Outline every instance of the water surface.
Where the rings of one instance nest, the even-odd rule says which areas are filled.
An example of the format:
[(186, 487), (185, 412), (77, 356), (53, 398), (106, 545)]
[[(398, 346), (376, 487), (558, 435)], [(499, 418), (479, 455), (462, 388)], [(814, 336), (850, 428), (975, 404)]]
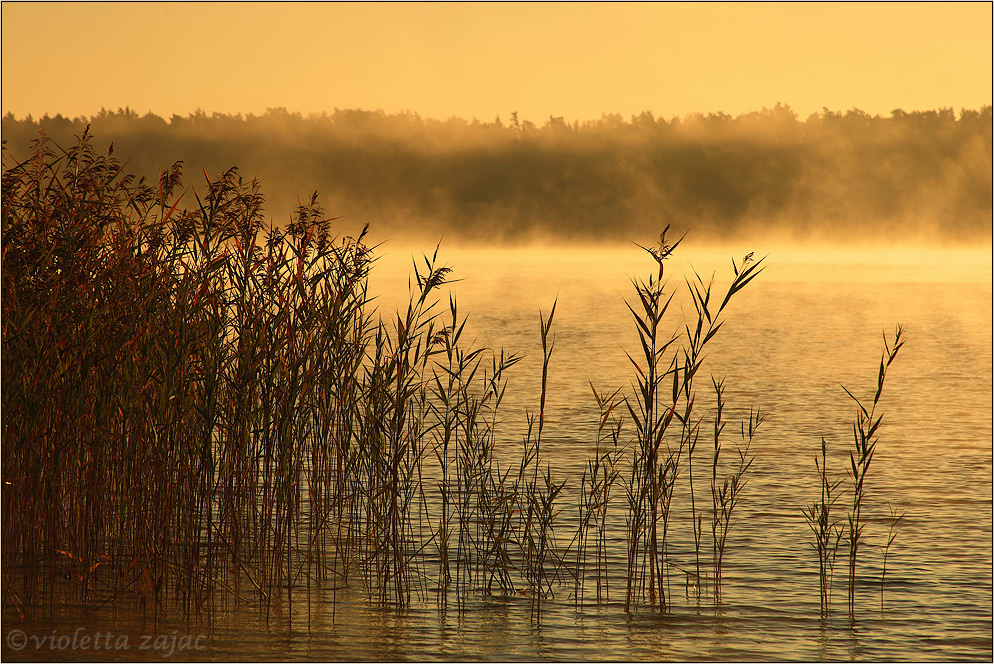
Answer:
[[(342, 659), (793, 660), (858, 659), (912, 660), (991, 659), (992, 653), (992, 416), (991, 260), (989, 247), (978, 251), (773, 251), (766, 271), (731, 302), (725, 325), (711, 347), (705, 371), (726, 383), (728, 441), (737, 439), (738, 422), (757, 406), (770, 414), (752, 445), (755, 461), (729, 537), (722, 605), (694, 596), (678, 571), (670, 578), (671, 610), (667, 615), (625, 613), (623, 584), (612, 588), (610, 602), (578, 608), (566, 586), (534, 616), (527, 597), (475, 597), (463, 606), (426, 596), (403, 612), (376, 606), (358, 588), (337, 593), (334, 605), (318, 593), (268, 617), (252, 609), (221, 610), (213, 624), (188, 622), (172, 615), (153, 625), (124, 608), (68, 609), (60, 619), (41, 625), (4, 620), (4, 656), (37, 659), (163, 659), (166, 651), (134, 647), (143, 634), (203, 635), (198, 648), (168, 654), (185, 659)], [(460, 311), (469, 314), (466, 337), (524, 355), (510, 374), (498, 437), (506, 459), (518, 453), (526, 412), (538, 410), (540, 365), (539, 315), (557, 301), (543, 457), (574, 486), (592, 449), (598, 413), (587, 380), (601, 390), (630, 390), (634, 372), (624, 350), (636, 351), (637, 338), (624, 299), (635, 300), (630, 278), (648, 276), (655, 264), (634, 247), (608, 250), (448, 250), (439, 254), (453, 268)], [(867, 486), (865, 547), (861, 556), (855, 620), (845, 612), (844, 561), (840, 558), (832, 617), (820, 617), (816, 557), (799, 507), (819, 498), (813, 459), (824, 435), (831, 449), (833, 472), (843, 478), (855, 406), (840, 386), (871, 401), (884, 338), (901, 323), (908, 339), (889, 374), (882, 402), (884, 423)], [(11, 649), (10, 633), (69, 635), (80, 628), (133, 635), (129, 650)], [(372, 281), (384, 312), (405, 300), (410, 251), (389, 245)], [(687, 251), (672, 259), (670, 287), (679, 292), (693, 265), (703, 276), (716, 272), (716, 289), (722, 292), (730, 280), (732, 251)], [(681, 570), (692, 568), (694, 556), (685, 484), (679, 484), (671, 518), (670, 557)], [(879, 578), (890, 507), (907, 513), (889, 554), (883, 595)], [(668, 329), (679, 335), (688, 300), (678, 295), (671, 305)], [(709, 409), (714, 401), (707, 381), (700, 381), (697, 396)], [(619, 486), (615, 517), (624, 533), (624, 495)], [(624, 540), (611, 540), (618, 565), (624, 565)], [(703, 466), (709, 440), (698, 451)]]

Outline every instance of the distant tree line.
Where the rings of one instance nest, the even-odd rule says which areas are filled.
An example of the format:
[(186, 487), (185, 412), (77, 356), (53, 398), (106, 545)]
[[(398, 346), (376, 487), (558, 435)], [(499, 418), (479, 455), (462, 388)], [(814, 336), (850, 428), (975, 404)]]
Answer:
[(886, 118), (855, 109), (845, 112), (822, 111), (802, 120), (786, 105), (773, 108), (734, 117), (722, 113), (663, 119), (646, 112), (627, 120), (616, 114), (580, 124), (552, 116), (540, 126), (516, 116), (485, 122), (451, 118), (442, 122), (410, 113), (351, 110), (308, 116), (272, 108), (263, 116), (196, 113), (167, 119), (126, 109), (103, 111), (91, 118), (4, 116), (1, 126), (9, 160), (25, 159), (40, 130), (60, 145), (70, 145), (89, 123), (95, 139), (128, 163), (128, 170), (154, 178), (181, 159), (189, 181), (202, 170), (211, 177), (232, 166), (262, 181), (268, 196), (267, 212), (276, 222), (290, 218), (291, 210), (317, 190), (327, 212), (357, 226), (367, 222), (384, 234), (517, 241), (548, 235), (566, 240), (627, 240), (646, 237), (667, 224), (703, 239), (769, 232), (799, 238), (847, 240), (881, 239), (950, 242), (990, 241), (992, 223), (992, 106), (978, 110), (894, 111)]

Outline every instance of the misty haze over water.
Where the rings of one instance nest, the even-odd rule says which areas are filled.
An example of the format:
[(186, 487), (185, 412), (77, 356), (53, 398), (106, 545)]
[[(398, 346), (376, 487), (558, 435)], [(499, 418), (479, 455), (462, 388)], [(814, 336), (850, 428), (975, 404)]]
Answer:
[(886, 119), (856, 110), (820, 113), (802, 120), (786, 106), (733, 117), (720, 113), (665, 120), (647, 113), (627, 119), (612, 114), (581, 125), (550, 116), (541, 126), (513, 115), (484, 122), (452, 118), (442, 121), (406, 114), (345, 110), (310, 118), (276, 108), (261, 116), (195, 114), (170, 120), (125, 109), (85, 119), (3, 117), (2, 128), (8, 161), (25, 159), (40, 131), (65, 148), (89, 125), (99, 147), (113, 144), (115, 155), (127, 162), (127, 170), (154, 179), (178, 160), (185, 162), (185, 182), (201, 189), (205, 178), (237, 166), (242, 177), (260, 179), (269, 218), (281, 225), (316, 190), (324, 210), (351, 233), (370, 223), (374, 237), (453, 242), (608, 242), (649, 241), (668, 223), (679, 233), (690, 231), (694, 241), (772, 238), (842, 244), (885, 243), (926, 245), (990, 243), (992, 223), (992, 109), (914, 112), (893, 111)]
[[(30, 332), (4, 336), (17, 360), (5, 364), (17, 388), (20, 370), (45, 389), (22, 389), (20, 424), (43, 433), (24, 444), (70, 452), (35, 456), (63, 462), (70, 489), (61, 489), (81, 514), (102, 514), (106, 469), (138, 469), (119, 485), (135, 488), (119, 504), (141, 516), (159, 508), (157, 524), (134, 529), (126, 518), (97, 524), (124, 542), (161, 542), (191, 567), (161, 574), (178, 607), (156, 626), (173, 634), (192, 629), (178, 606), (186, 579), (228, 592), (203, 630), (207, 646), (194, 659), (990, 659), (991, 579), (991, 111), (894, 112), (890, 118), (832, 111), (801, 120), (784, 107), (733, 118), (722, 114), (668, 120), (606, 116), (597, 122), (569, 124), (553, 117), (540, 127), (514, 115), (486, 123), (359, 111), (307, 118), (276, 109), (263, 117), (196, 115), (168, 120), (127, 110), (86, 119), (3, 119), (6, 217), (8, 209), (25, 213), (20, 227), (34, 244), (5, 232), (5, 326)], [(199, 479), (236, 476), (229, 469), (242, 462), (260, 480), (245, 491), (245, 533), (259, 533), (256, 551), (278, 541), (259, 514), (285, 504), (301, 510), (294, 525), (286, 515), (287, 551), (321, 531), (314, 488), (332, 476), (331, 450), (370, 450), (387, 412), (375, 401), (401, 372), (381, 383), (363, 383), (361, 366), (393, 366), (371, 324), (348, 365), (342, 331), (378, 315), (385, 334), (441, 345), (454, 332), (432, 335), (434, 323), (456, 330), (455, 293), (465, 333), (456, 349), (499, 349), (522, 357), (510, 366), (500, 420), (493, 409), (494, 477), (514, 466), (538, 408), (544, 465), (563, 483), (551, 546), (562, 552), (564, 573), (547, 597), (516, 577), (504, 592), (467, 584), (450, 592), (442, 570), (439, 523), (457, 523), (440, 496), (448, 470), (461, 467), (438, 440), (439, 421), (425, 419), (414, 457), (421, 496), (429, 496), (407, 512), (415, 602), (396, 610), (374, 600), (375, 558), (386, 531), (357, 516), (355, 541), (372, 543), (350, 568), (348, 544), (334, 543), (316, 556), (333, 561), (324, 579), (307, 571), (293, 581), (286, 553), (286, 598), (281, 604), (282, 568), (276, 555), (237, 552), (230, 559), (211, 529), (223, 482)], [(604, 602), (594, 602), (585, 545), (578, 544), (585, 474), (598, 456), (604, 419), (593, 386), (624, 398), (634, 421), (638, 404), (640, 327), (632, 278), (654, 273), (661, 262), (630, 242), (654, 245), (666, 223), (690, 237), (666, 264), (674, 296), (662, 322), (666, 334), (691, 336), (695, 307), (684, 290), (697, 273), (723, 293), (731, 274), (763, 256), (763, 274), (721, 316), (718, 334), (699, 367), (704, 388), (679, 399), (674, 371), (672, 404), (700, 399), (698, 426), (714, 426), (713, 457), (706, 433), (694, 464), (701, 482), (694, 487), (689, 452), (663, 523), (665, 573), (658, 578), (673, 603), (661, 615), (631, 612), (623, 600), (635, 479), (618, 479), (603, 520)], [(296, 230), (259, 237), (259, 262), (237, 237), (217, 242), (218, 258), (194, 251), (172, 266), (149, 244), (108, 233), (124, 258), (116, 271), (85, 268), (83, 281), (62, 267), (79, 255), (78, 231), (132, 221), (129, 205), (154, 200), (159, 213), (135, 228), (197, 228), (180, 224), (204, 200), (207, 181), (235, 166), (245, 179), (259, 178), (271, 221), (289, 220), (314, 190), (329, 217), (343, 216), (334, 234), (353, 233), (369, 222), (376, 261), (366, 282), (364, 257), (327, 279), (284, 306), (304, 281), (303, 253), (261, 253), (314, 235)], [(821, 458), (841, 482), (847, 465), (854, 407), (844, 388), (872, 396), (882, 333), (901, 323), (908, 332), (881, 406), (887, 416), (863, 514), (870, 527), (860, 552), (859, 591), (845, 620), (841, 555), (832, 614), (818, 598), (818, 559), (800, 506), (819, 497), (816, 457), (826, 435), (832, 455)], [(52, 636), (112, 629), (138, 637), (153, 579), (121, 553), (82, 576), (50, 578), (95, 593), (14, 622), (15, 602), (7, 603), (3, 658), (17, 657), (10, 634)], [(694, 595), (688, 570), (700, 566), (700, 505), (716, 500), (720, 418), (708, 405), (727, 384), (729, 439), (755, 408), (771, 414), (755, 442), (744, 499), (737, 511), (720, 595)], [(61, 228), (65, 208), (35, 202), (52, 192), (85, 210), (104, 207), (106, 188), (85, 189), (90, 170), (52, 156), (52, 169), (80, 188), (29, 184), (44, 160), (20, 169), (40, 131), (67, 150), (90, 123), (95, 145), (126, 163), (120, 175), (113, 160), (99, 175), (115, 182), (143, 174), (153, 184), (103, 216), (85, 214)], [(412, 301), (411, 257), (444, 240), (436, 275), (459, 281), (438, 290), (438, 306), (406, 328), (399, 317)], [(105, 330), (118, 355), (97, 348), (100, 361), (66, 380), (17, 356), (65, 364), (71, 353), (89, 353), (90, 329)], [(325, 496), (372, 510), (389, 492), (367, 482), (387, 475), (357, 463), (355, 490), (341, 479)], [(317, 403), (328, 394), (324, 423), (370, 412), (369, 428), (342, 429), (343, 448), (316, 434), (317, 410), (268, 408)], [(420, 367), (421, 405), (443, 397), (438, 375), (453, 374), (441, 351)], [(618, 430), (619, 469), (636, 478), (634, 423)], [(355, 280), (355, 320), (338, 315), (346, 288), (331, 277)], [(201, 429), (200, 399), (217, 394), (220, 416)], [(549, 356), (536, 313), (556, 311)], [(32, 405), (50, 393), (51, 414), (83, 426), (60, 426)], [(66, 539), (98, 551), (97, 537), (70, 527)], [(269, 422), (295, 423), (272, 428), (286, 433), (281, 453), (273, 457)], [(185, 162), (184, 193), (171, 189), (173, 161)], [(256, 485), (295, 497), (256, 504)], [(81, 418), (62, 404), (62, 393), (98, 413)], [(139, 595), (127, 585), (116, 603), (119, 583), (134, 571), (143, 580)], [(23, 509), (24, 542), (34, 542), (34, 509)], [(59, 565), (78, 564), (77, 548), (56, 548)], [(177, 444), (170, 458), (159, 432), (175, 425)], [(297, 375), (319, 375), (333, 387), (298, 386)], [(269, 470), (304, 460), (277, 485)], [(24, 654), (65, 658), (67, 652), (35, 646)], [(19, 198), (7, 196), (8, 183), (28, 173)], [(666, 441), (682, 453), (689, 441), (671, 430)], [(209, 248), (213, 233), (228, 232), (200, 217)], [(135, 284), (171, 284), (147, 297)], [(252, 441), (214, 453), (217, 441)], [(492, 541), (525, 543), (518, 530)], [(337, 535), (353, 526), (340, 508)], [(465, 541), (476, 531), (466, 507)], [(230, 284), (241, 275), (241, 296), (231, 297)], [(883, 543), (902, 518), (895, 546)], [(267, 596), (255, 579), (269, 574)], [(241, 426), (246, 412), (262, 425)], [(360, 386), (346, 402), (344, 384)], [(10, 459), (30, 458), (11, 445)]]

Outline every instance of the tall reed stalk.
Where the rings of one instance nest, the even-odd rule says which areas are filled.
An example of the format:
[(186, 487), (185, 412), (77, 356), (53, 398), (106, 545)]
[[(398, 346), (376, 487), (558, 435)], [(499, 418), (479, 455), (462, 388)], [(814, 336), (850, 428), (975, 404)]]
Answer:
[(878, 432), (884, 414), (877, 412), (886, 376), (887, 369), (896, 358), (904, 343), (902, 326), (898, 326), (891, 343), (884, 335), (884, 349), (879, 366), (877, 378), (877, 386), (869, 410), (845, 387), (843, 388), (856, 404), (858, 409), (853, 425), (853, 447), (850, 451), (850, 466), (849, 475), (852, 483), (851, 506), (848, 516), (847, 541), (849, 556), (848, 602), (850, 617), (854, 617), (857, 556), (865, 525), (862, 519), (862, 507), (866, 492), (866, 479), (875, 450)]
[(831, 612), (832, 584), (837, 554), (844, 532), (838, 519), (833, 518), (832, 513), (839, 496), (837, 490), (843, 479), (830, 480), (828, 473), (827, 445), (824, 435), (821, 439), (821, 461), (816, 455), (814, 464), (819, 475), (821, 495), (819, 500), (802, 509), (807, 523), (814, 536), (814, 541), (810, 543), (817, 554), (819, 567), (819, 591), (821, 615), (826, 618)]
[(677, 337), (664, 338), (660, 325), (673, 297), (664, 294), (665, 280), (664, 263), (680, 243), (665, 244), (665, 231), (661, 234), (659, 248), (645, 249), (657, 262), (657, 272), (646, 281), (633, 280), (640, 308), (627, 304), (637, 328), (642, 353), (637, 360), (629, 354), (629, 359), (636, 370), (634, 405), (630, 400), (626, 405), (636, 429), (630, 477), (626, 488), (629, 507), (628, 530), (628, 565), (625, 609), (630, 611), (638, 606), (641, 597), (647, 597), (650, 607), (666, 610), (666, 598), (663, 586), (665, 572), (664, 547), (660, 541), (660, 521), (668, 519), (669, 498), (678, 465), (678, 451), (667, 450), (663, 444), (666, 431), (675, 413), (674, 408), (664, 406), (663, 383), (667, 375), (675, 373), (663, 369), (665, 353)]
[(590, 387), (599, 410), (599, 415), (593, 456), (588, 459), (581, 478), (577, 531), (574, 541), (576, 548), (574, 578), (574, 600), (579, 605), (583, 605), (585, 590), (584, 583), (588, 573), (588, 561), (591, 531), (593, 529), (593, 567), (597, 604), (609, 600), (609, 578), (607, 564), (608, 511), (613, 487), (620, 476), (620, 463), (624, 450), (620, 443), (624, 419), (614, 414), (621, 402), (619, 398), (620, 388), (611, 394), (599, 393), (591, 382)]
[[(763, 271), (761, 259), (755, 262), (753, 253), (748, 253), (738, 266), (732, 260), (733, 280), (717, 309), (712, 311), (712, 292), (714, 285), (714, 275), (707, 284), (696, 271), (686, 282), (695, 313), (694, 321), (684, 323), (686, 344), (682, 352), (682, 361), (675, 366), (673, 386), (673, 402), (682, 401), (683, 407), (675, 412), (681, 427), (680, 448), (686, 450), (689, 490), (691, 505), (691, 523), (694, 537), (695, 569), (693, 576), (695, 593), (699, 598), (703, 587), (700, 557), (702, 541), (704, 514), (698, 513), (693, 471), (693, 457), (699, 439), (703, 417), (695, 412), (696, 394), (694, 386), (696, 377), (703, 363), (706, 346), (717, 334), (724, 322), (722, 316), (732, 297)], [(712, 455), (712, 541), (715, 546), (718, 541), (715, 535), (717, 524), (716, 464), (720, 449), (719, 437), (724, 425), (720, 421), (724, 404), (722, 393), (712, 376), (712, 381), (718, 396), (715, 419), (714, 451)], [(719, 559), (714, 545), (712, 555), (715, 577), (715, 599), (719, 597), (720, 565), (715, 564)], [(749, 416), (750, 440), (753, 430), (753, 415), (760, 417), (759, 411)], [(756, 427), (762, 420), (755, 420)]]
[(541, 445), (545, 424), (548, 389), (548, 371), (554, 347), (554, 337), (551, 333), (557, 303), (554, 302), (547, 319), (541, 312), (539, 317), (542, 348), (542, 367), (537, 426), (535, 416), (529, 414), (527, 430), (524, 440), (515, 494), (520, 502), (520, 542), (523, 568), (532, 602), (533, 615), (540, 617), (542, 598), (553, 593), (549, 567), (559, 570), (561, 559), (556, 543), (555, 522), (558, 512), (554, 503), (565, 485), (564, 481), (556, 481), (548, 464), (542, 470)]
[(714, 592), (713, 597), (716, 603), (720, 602), (724, 559), (727, 538), (733, 519), (733, 511), (738, 504), (747, 482), (745, 476), (755, 458), (750, 451), (756, 432), (766, 418), (765, 414), (758, 410), (751, 410), (746, 422), (742, 422), (740, 434), (743, 442), (735, 448), (735, 456), (729, 472), (721, 472), (722, 465), (720, 460), (722, 449), (721, 435), (726, 425), (722, 417), (725, 404), (724, 397), (724, 383), (711, 378), (716, 396), (716, 410), (714, 420), (711, 486), (712, 506), (712, 552)]
[[(626, 610), (632, 610), (644, 596), (655, 609), (665, 611), (669, 564), (666, 544), (671, 502), (683, 455), (687, 454), (695, 546), (695, 584), (700, 587), (700, 556), (702, 519), (698, 518), (694, 493), (692, 456), (698, 439), (702, 417), (695, 412), (696, 394), (694, 383), (705, 357), (705, 348), (723, 325), (723, 315), (732, 298), (761, 272), (760, 261), (754, 261), (751, 253), (738, 265), (732, 263), (734, 278), (717, 308), (713, 310), (711, 299), (713, 280), (706, 285), (697, 273), (686, 283), (695, 309), (695, 319), (684, 323), (686, 345), (666, 361), (668, 350), (678, 337), (663, 338), (660, 326), (673, 295), (664, 296), (664, 264), (683, 239), (670, 246), (664, 241), (668, 226), (661, 235), (658, 248), (643, 248), (657, 263), (657, 272), (646, 281), (634, 281), (640, 305), (638, 309), (628, 305), (638, 332), (642, 352), (638, 360), (628, 355), (636, 371), (634, 405), (628, 401), (628, 409), (636, 428), (632, 469), (627, 488), (629, 508)], [(680, 425), (680, 435), (674, 446), (666, 441), (666, 434), (674, 417)], [(670, 394), (665, 394), (664, 381), (673, 385)]]

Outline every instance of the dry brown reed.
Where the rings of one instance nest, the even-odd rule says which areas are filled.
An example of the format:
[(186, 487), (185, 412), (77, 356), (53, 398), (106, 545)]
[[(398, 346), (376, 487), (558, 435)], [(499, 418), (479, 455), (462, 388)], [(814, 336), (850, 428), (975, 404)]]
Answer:
[[(443, 606), (453, 595), (461, 608), (473, 594), (526, 594), (538, 619), (544, 601), (571, 587), (576, 604), (610, 602), (612, 583), (624, 585), (626, 611), (669, 609), (671, 503), (686, 460), (694, 535), (693, 579), (699, 596), (704, 586), (701, 555), (705, 510), (695, 493), (693, 456), (705, 420), (714, 419), (711, 483), (713, 597), (718, 602), (726, 541), (752, 460), (750, 445), (763, 416), (752, 411), (728, 467), (722, 456), (723, 384), (712, 377), (716, 410), (700, 407), (695, 386), (709, 343), (722, 327), (730, 300), (762, 271), (750, 255), (738, 265), (720, 303), (698, 275), (686, 283), (694, 318), (668, 324), (669, 292), (663, 266), (681, 241), (645, 249), (656, 265), (648, 280), (633, 280), (636, 302), (629, 306), (639, 337), (632, 394), (592, 391), (599, 412), (591, 454), (574, 488), (569, 477), (556, 478), (544, 452), (556, 305), (540, 316), (541, 392), (516, 450), (501, 433), (500, 407), (516, 355), (467, 343), (456, 298), (439, 307), (438, 298), (451, 273), (434, 254), (414, 263), (408, 303), (392, 313), (375, 309), (367, 287), (375, 250), (360, 236), (336, 238), (314, 195), (302, 203), (284, 228), (265, 223), (261, 188), (232, 169), (184, 190), (180, 162), (151, 183), (130, 177), (111, 153), (97, 154), (86, 134), (68, 151), (40, 138), (30, 160), (3, 167), (3, 603), (19, 612), (50, 616), (67, 601), (132, 606), (154, 619), (172, 609), (209, 618), (228, 606), (252, 604), (269, 616), (320, 596), (333, 607), (344, 588), (361, 588), (372, 601), (400, 609), (433, 594)], [(880, 418), (861, 408), (853, 473), (861, 488)], [(823, 497), (813, 515), (824, 540), (834, 489), (823, 474)], [(851, 569), (862, 529), (857, 498), (850, 523)], [(614, 560), (610, 543), (625, 537), (627, 561)], [(626, 563), (624, 580), (610, 571), (614, 563)], [(626, 501), (623, 517), (612, 509)]]

